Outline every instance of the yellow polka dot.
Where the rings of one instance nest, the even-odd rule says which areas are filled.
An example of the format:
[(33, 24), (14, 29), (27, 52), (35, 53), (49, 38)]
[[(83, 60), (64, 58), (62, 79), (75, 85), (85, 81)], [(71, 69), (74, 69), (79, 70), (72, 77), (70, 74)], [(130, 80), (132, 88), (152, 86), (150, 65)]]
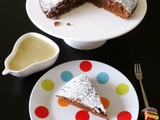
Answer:
[(52, 80), (46, 79), (44, 80), (43, 80), (41, 85), (44, 90), (49, 91), (53, 90), (54, 88), (54, 82)]
[(122, 84), (118, 84), (116, 88), (116, 93), (119, 95), (123, 95), (127, 94), (129, 90), (129, 86), (127, 84), (121, 83)]
[(58, 104), (63, 107), (65, 107), (69, 105), (69, 103), (59, 98), (58, 99)]

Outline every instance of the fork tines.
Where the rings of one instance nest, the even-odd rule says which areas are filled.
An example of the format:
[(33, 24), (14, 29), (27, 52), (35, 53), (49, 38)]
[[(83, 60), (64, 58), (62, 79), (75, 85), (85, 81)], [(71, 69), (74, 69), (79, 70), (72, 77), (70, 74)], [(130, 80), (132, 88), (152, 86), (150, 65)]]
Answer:
[(135, 71), (135, 73), (142, 73), (141, 66), (139, 63), (135, 63), (134, 65)]
[(135, 75), (137, 79), (142, 79), (143, 77), (141, 68), (140, 63), (135, 63), (134, 66)]
[(140, 64), (139, 63), (135, 63), (135, 68), (137, 69), (135, 69), (137, 73), (142, 73)]

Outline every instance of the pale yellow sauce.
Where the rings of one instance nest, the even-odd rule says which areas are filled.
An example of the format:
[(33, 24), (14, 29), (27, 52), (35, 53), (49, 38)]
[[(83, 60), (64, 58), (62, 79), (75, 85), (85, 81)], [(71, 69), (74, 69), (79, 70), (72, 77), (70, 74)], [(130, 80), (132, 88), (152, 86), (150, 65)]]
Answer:
[(38, 38), (34, 37), (29, 37), (27, 38), (20, 44), (16, 53), (14, 57), (10, 60), (9, 65), (9, 69), (14, 70), (21, 70), (25, 68), (34, 63), (42, 61), (52, 57), (55, 53), (56, 52), (55, 48), (54, 48), (48, 43)]

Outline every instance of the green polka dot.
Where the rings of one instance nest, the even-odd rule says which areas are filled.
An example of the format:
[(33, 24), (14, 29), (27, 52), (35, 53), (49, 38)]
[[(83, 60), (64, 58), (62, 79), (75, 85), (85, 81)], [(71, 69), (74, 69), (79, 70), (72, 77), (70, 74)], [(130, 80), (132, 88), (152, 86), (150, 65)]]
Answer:
[(127, 84), (121, 83), (122, 84), (118, 84), (116, 88), (116, 93), (119, 95), (123, 95), (127, 94), (129, 90), (129, 86)]
[(43, 80), (41, 85), (44, 90), (49, 91), (53, 90), (54, 88), (54, 82), (52, 80), (46, 79), (44, 80)]

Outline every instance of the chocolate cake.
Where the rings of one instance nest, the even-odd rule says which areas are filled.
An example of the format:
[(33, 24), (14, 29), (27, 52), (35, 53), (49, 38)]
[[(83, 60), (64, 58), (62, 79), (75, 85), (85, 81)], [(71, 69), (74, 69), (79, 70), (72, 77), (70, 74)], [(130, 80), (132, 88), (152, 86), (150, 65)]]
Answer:
[(101, 7), (120, 17), (126, 19), (130, 17), (135, 9), (138, 3), (138, 0), (39, 0), (39, 2), (43, 12), (45, 13), (48, 18), (60, 18), (61, 15), (66, 13), (77, 7), (78, 7), (82, 5), (86, 2), (88, 2), (92, 3), (96, 6), (100, 8), (102, 8)]
[(100, 98), (98, 94), (95, 89), (91, 83), (89, 78), (85, 75), (82, 74), (78, 76), (73, 78), (63, 86), (62, 87), (56, 94), (57, 97), (59, 97), (59, 99), (63, 100), (71, 104), (72, 105), (87, 111), (90, 112), (95, 115), (106, 119), (107, 120), (107, 115), (106, 110), (105, 110)]

